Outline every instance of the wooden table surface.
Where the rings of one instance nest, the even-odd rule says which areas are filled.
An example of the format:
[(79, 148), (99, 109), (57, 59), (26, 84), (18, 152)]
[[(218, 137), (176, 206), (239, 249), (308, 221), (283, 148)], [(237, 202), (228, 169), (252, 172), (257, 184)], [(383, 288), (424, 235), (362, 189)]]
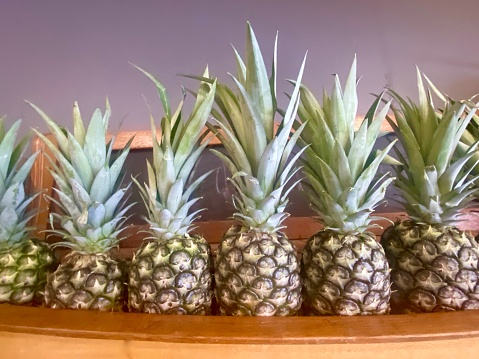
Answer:
[(359, 317), (295, 317), (281, 318), (198, 316), (172, 316), (148, 314), (110, 313), (76, 310), (57, 310), (45, 308), (23, 307), (4, 304), (0, 306), (0, 358), (151, 358), (155, 357), (188, 358), (258, 358), (315, 358), (331, 355), (343, 358), (455, 358), (471, 358), (479, 353), (479, 311)]

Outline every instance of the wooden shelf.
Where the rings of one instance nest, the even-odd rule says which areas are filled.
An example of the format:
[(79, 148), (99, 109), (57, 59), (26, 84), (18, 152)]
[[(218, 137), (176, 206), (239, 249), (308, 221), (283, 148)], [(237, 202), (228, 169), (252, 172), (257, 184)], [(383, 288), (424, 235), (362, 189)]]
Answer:
[(479, 353), (479, 311), (424, 314), (359, 317), (291, 317), (285, 318), (169, 316), (146, 314), (107, 313), (0, 305), (0, 344), (4, 358), (94, 358), (150, 358), (155, 357), (188, 358), (243, 358), (247, 356), (254, 358), (318, 358), (320, 353), (324, 355), (339, 355), (343, 358), (408, 358), (412, 357), (423, 358), (431, 357), (438, 358), (468, 358)]

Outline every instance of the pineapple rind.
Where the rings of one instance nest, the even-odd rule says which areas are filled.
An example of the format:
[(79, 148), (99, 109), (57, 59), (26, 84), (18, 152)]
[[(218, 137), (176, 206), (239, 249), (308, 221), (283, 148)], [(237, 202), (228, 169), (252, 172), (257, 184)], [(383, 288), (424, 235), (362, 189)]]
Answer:
[(113, 258), (108, 254), (84, 254), (76, 252), (71, 252), (64, 260), (57, 269), (48, 279), (45, 291), (45, 297), (46, 305), (51, 308), (99, 310), (100, 311), (122, 311), (125, 299), (126, 264)]
[(350, 234), (342, 235), (330, 230), (319, 232), (308, 240), (303, 250), (302, 261), (302, 273), (304, 278), (305, 300), (305, 309), (313, 314), (324, 315), (372, 315), (389, 313), (390, 282), (389, 275), (389, 267), (383, 248), (377, 243), (374, 234), (367, 232), (357, 235)]
[(185, 235), (158, 241), (146, 242), (135, 252), (129, 272), (129, 309), (133, 312), (139, 312), (169, 314), (189, 314), (204, 315), (211, 314), (212, 290), (212, 259), (209, 245), (205, 239), (198, 236)]
[(398, 309), (419, 312), (446, 311), (452, 310), (479, 309), (479, 247), (471, 234), (453, 227), (446, 227), (423, 224), (419, 224), (412, 221), (404, 221), (386, 229), (382, 237), (381, 242), (387, 250), (387, 257), (391, 264), (393, 288), (392, 300)]
[(215, 262), (215, 275), (216, 295), (219, 300), (221, 315), (275, 316), (288, 316), (298, 314), (302, 303), (300, 271), (299, 263), (294, 247), (282, 232), (268, 234), (246, 229), (238, 225), (230, 228), (221, 241)]
[(21, 246), (12, 248), (8, 251), (0, 251), (0, 303), (8, 302), (14, 304), (29, 304), (40, 305), (44, 303), (44, 296), (45, 286), (47, 279), (47, 274), (54, 270), (57, 260), (47, 244), (36, 239), (23, 239)]

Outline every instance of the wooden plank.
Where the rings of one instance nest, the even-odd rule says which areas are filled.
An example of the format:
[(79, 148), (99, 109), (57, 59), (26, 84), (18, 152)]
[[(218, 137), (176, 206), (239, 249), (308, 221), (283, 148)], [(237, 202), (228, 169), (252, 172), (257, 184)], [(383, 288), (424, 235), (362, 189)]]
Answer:
[(450, 340), (479, 337), (479, 311), (445, 312), (439, 313), (357, 317), (259, 317), (179, 316), (127, 313), (111, 313), (77, 310), (65, 310), (14, 306), (3, 304), (0, 308), (0, 332), (25, 333), (61, 337), (118, 340), (135, 340), (177, 343), (218, 344), (292, 344), (296, 345), (317, 344), (353, 344), (410, 342)]
[(435, 341), (388, 343), (350, 344), (319, 344), (299, 345), (283, 344), (279, 342), (275, 344), (255, 344), (243, 345), (221, 344), (200, 344), (159, 342), (151, 341), (125, 340), (88, 339), (57, 337), (43, 335), (8, 333), (0, 333), (0, 345), (2, 349), (2, 358), (17, 359), (79, 359), (92, 358), (115, 359), (149, 359), (153, 358), (198, 359), (224, 358), (231, 359), (257, 358), (266, 359), (276, 359), (297, 358), (306, 359), (329, 358), (354, 359), (396, 359), (425, 358), (444, 359), (459, 358), (463, 359), (476, 358), (479, 351), (479, 343), (476, 338)]

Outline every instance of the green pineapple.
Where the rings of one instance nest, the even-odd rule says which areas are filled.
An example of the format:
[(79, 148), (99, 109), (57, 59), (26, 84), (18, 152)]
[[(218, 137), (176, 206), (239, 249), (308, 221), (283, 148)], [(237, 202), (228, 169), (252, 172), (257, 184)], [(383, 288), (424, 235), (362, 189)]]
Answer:
[(477, 150), (477, 143), (467, 148), (462, 155), (454, 156), (459, 145), (461, 137), (474, 112), (466, 111), (466, 105), (456, 102), (445, 101), (443, 110), (435, 110), (430, 89), (424, 86), (421, 74), (418, 69), (417, 76), (419, 92), (419, 104), (405, 100), (393, 91), (389, 91), (398, 104), (398, 108), (393, 108), (397, 123), (390, 121), (404, 149), (404, 155), (398, 151), (399, 160), (404, 164), (398, 168), (396, 186), (402, 198), (402, 203), (410, 219), (397, 223), (384, 232), (381, 240), (391, 265), (394, 294), (392, 299), (399, 310), (407, 310), (420, 312), (443, 311), (479, 308), (479, 287), (477, 283), (479, 275), (479, 251), (477, 243), (470, 233), (459, 230), (455, 224), (461, 216), (461, 210), (468, 206), (476, 191), (473, 184), (477, 177), (469, 177), (471, 169), (465, 170), (464, 166)]
[(42, 304), (47, 275), (53, 270), (56, 263), (54, 255), (47, 244), (34, 238), (30, 238), (30, 232), (36, 228), (28, 226), (28, 222), (34, 216), (34, 212), (27, 210), (30, 203), (37, 197), (39, 193), (29, 196), (25, 192), (25, 182), (30, 172), (38, 153), (33, 154), (24, 163), (22, 157), (28, 144), (28, 138), (25, 138), (15, 146), (15, 142), (21, 122), (20, 120), (16, 121), (7, 132), (5, 128), (5, 118), (1, 117), (0, 122), (0, 256), (0, 303), (23, 304), (32, 304), (37, 305)]
[[(279, 128), (275, 132), (274, 119), (276, 111), (276, 45), (271, 79), (268, 79), (265, 64), (252, 28), (248, 23), (246, 50), (246, 65), (235, 50), (238, 73), (233, 79), (238, 89), (238, 95), (224, 84), (218, 84), (216, 100), (221, 112), (214, 110), (212, 112), (221, 131), (216, 134), (227, 151), (226, 155), (218, 151), (212, 150), (224, 163), (232, 175), (230, 180), (236, 189), (237, 194), (233, 196), (234, 204), (238, 212), (233, 215), (240, 223), (229, 229), (220, 242), (215, 263), (216, 294), (222, 315), (282, 316), (297, 314), (302, 302), (299, 264), (294, 247), (281, 230), (288, 215), (284, 210), (288, 202), (288, 194), (297, 182), (289, 183), (296, 171), (295, 162), (302, 152), (292, 155), (293, 148), (301, 132), (301, 127), (292, 135), (291, 131), (299, 101), (299, 84), (294, 92)], [(304, 65), (304, 61), (297, 81), (300, 82)]]
[(132, 205), (125, 205), (124, 196), (129, 186), (120, 189), (122, 180), (121, 171), (129, 150), (131, 141), (117, 154), (112, 153), (114, 138), (106, 145), (106, 132), (111, 111), (107, 100), (105, 115), (98, 108), (94, 113), (87, 128), (84, 127), (77, 102), (73, 106), (74, 133), (59, 126), (35, 105), (31, 105), (47, 124), (56, 142), (35, 131), (44, 142), (53, 155), (50, 171), (56, 183), (55, 193), (59, 197), (50, 199), (60, 208), (59, 213), (51, 213), (50, 220), (52, 228), (51, 233), (61, 236), (64, 240), (54, 245), (70, 248), (71, 252), (65, 257), (56, 271), (48, 278), (45, 295), (46, 306), (54, 308), (88, 309), (106, 311), (114, 311), (122, 309), (125, 299), (125, 290), (126, 272), (125, 263), (114, 258), (109, 253), (110, 249), (117, 247), (121, 239), (120, 235), (124, 228), (125, 213)]
[(337, 74), (331, 96), (324, 92), (322, 107), (305, 85), (301, 87), (301, 103), (298, 113), (302, 123), (307, 124), (298, 143), (305, 148), (303, 171), (307, 180), (303, 187), (312, 207), (319, 215), (319, 221), (326, 227), (308, 239), (302, 254), (301, 269), (304, 282), (305, 307), (311, 314), (330, 315), (358, 315), (385, 314), (389, 312), (390, 289), (389, 266), (383, 249), (369, 229), (377, 225), (371, 222), (381, 218), (372, 215), (376, 207), (383, 201), (386, 189), (393, 179), (387, 175), (377, 176), (378, 168), (393, 145), (392, 142), (385, 150), (374, 152), (373, 148), (390, 105), (388, 104), (378, 112), (379, 98), (374, 102), (357, 132), (354, 127), (358, 103), (356, 73), (356, 59), (354, 59), (343, 93)]
[(202, 133), (213, 105), (216, 83), (210, 85), (204, 82), (201, 84), (196, 103), (189, 118), (183, 118), (182, 113), (183, 100), (172, 116), (166, 89), (158, 80), (144, 70), (139, 69), (155, 83), (164, 107), (165, 115), (161, 122), (161, 138), (159, 142), (153, 118), (151, 122), (153, 149), (153, 160), (151, 165), (147, 160), (148, 176), (148, 184), (141, 185), (136, 181), (148, 213), (150, 240), (143, 243), (135, 253), (130, 268), (128, 287), (130, 311), (169, 314), (210, 314), (213, 293), (212, 280), (212, 260), (210, 246), (204, 238), (190, 233), (193, 228), (193, 221), (198, 218), (199, 210), (189, 214), (190, 209), (200, 198), (190, 198), (196, 189), (211, 172), (204, 174), (193, 181), (192, 176), (199, 157), (207, 145), (209, 141), (201, 142), (204, 137)]
[[(472, 117), (462, 136), (461, 140), (458, 145), (458, 153), (464, 155), (468, 151), (470, 147), (475, 145), (479, 140), (479, 117), (477, 114), (477, 108), (478, 104), (473, 102), (474, 98), (462, 102), (467, 105), (464, 111), (468, 114), (472, 112)], [(479, 161), (479, 151), (475, 151), (468, 161), (464, 165), (466, 170), (470, 171), (471, 175), (475, 177), (479, 176), (479, 166), (475, 166)], [(439, 97), (442, 100), (446, 103), (454, 103), (455, 101), (445, 96), (430, 83), (431, 87), (433, 87), (435, 91), (434, 91)], [(475, 184), (476, 188), (479, 187), (479, 180), (475, 180)], [(479, 197), (479, 191), (474, 193), (475, 197)]]

